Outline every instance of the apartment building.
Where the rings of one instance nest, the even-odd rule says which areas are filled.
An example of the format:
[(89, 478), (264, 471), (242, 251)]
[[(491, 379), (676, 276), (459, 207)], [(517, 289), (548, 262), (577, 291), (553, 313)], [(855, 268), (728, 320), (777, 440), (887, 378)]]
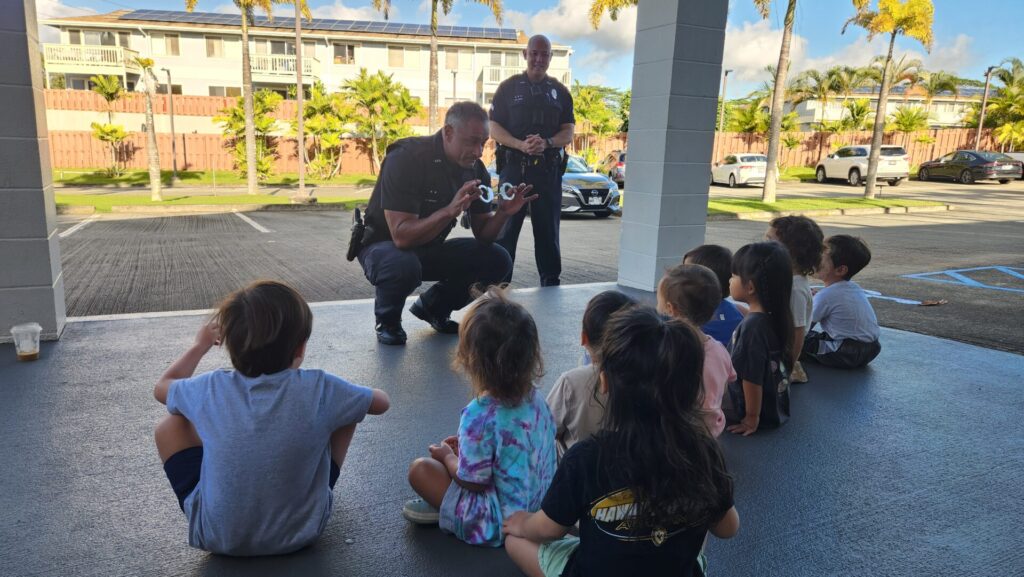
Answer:
[[(140, 56), (154, 59), (162, 91), (167, 90), (165, 69), (170, 72), (172, 94), (215, 96), (239, 96), (242, 84), (240, 15), (156, 10), (123, 10), (105, 14), (42, 20), (60, 31), (60, 43), (42, 45), (48, 87), (61, 77), (67, 89), (88, 89), (90, 75), (117, 75), (130, 90), (138, 89), (141, 71), (134, 59)], [(302, 72), (304, 86), (318, 81), (334, 92), (363, 67), (372, 73), (382, 70), (407, 87), (425, 106), (428, 101), (429, 81), (430, 29), (426, 25), (317, 18), (303, 21)], [(505, 28), (438, 26), (438, 51), (439, 105), (444, 106), (459, 100), (472, 100), (487, 106), (501, 81), (525, 69), (522, 51), (528, 41), (522, 31)], [(296, 84), (296, 54), (293, 18), (257, 16), (249, 31), (251, 68), (254, 86), (285, 93)], [(549, 74), (567, 85), (571, 84), (571, 46), (555, 44)]]
[[(886, 108), (888, 115), (895, 113), (900, 107), (921, 107), (929, 113), (929, 128), (942, 128), (963, 127), (965, 115), (973, 103), (979, 103), (982, 99), (983, 89), (972, 87), (961, 87), (957, 95), (947, 92), (935, 95), (929, 104), (926, 93), (919, 87), (913, 87), (908, 90), (903, 86), (897, 86), (889, 97)], [(857, 99), (867, 99), (872, 112), (877, 109), (878, 99), (877, 88), (872, 91), (862, 89), (846, 95), (833, 95), (825, 106), (820, 100), (811, 100), (787, 108), (798, 112), (798, 123), (801, 130), (814, 130), (822, 121), (831, 122), (841, 120), (845, 114), (844, 102)]]

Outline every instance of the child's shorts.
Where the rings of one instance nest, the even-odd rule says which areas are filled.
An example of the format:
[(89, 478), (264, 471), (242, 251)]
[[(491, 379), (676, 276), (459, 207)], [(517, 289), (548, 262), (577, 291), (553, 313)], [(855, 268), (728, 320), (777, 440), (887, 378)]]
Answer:
[(540, 545), (538, 555), (538, 559), (540, 567), (545, 577), (559, 577), (562, 575), (579, 545), (579, 538), (570, 536), (556, 541)]
[[(200, 478), (203, 453), (203, 446), (185, 448), (171, 456), (163, 465), (165, 473), (177, 498), (180, 508), (184, 512), (184, 501), (197, 485)], [(329, 479), (329, 485), (332, 491), (340, 474), (340, 467), (331, 459)]]

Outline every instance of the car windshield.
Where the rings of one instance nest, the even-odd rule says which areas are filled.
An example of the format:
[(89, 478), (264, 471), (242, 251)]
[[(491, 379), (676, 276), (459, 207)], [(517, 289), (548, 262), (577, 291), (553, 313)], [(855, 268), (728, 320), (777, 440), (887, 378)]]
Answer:
[(589, 168), (583, 161), (583, 160), (577, 157), (570, 156), (569, 159), (566, 172), (569, 173), (585, 173), (592, 172)]
[(976, 155), (987, 161), (1011, 161), (1015, 159), (1005, 154), (994, 152), (987, 152), (979, 151), (973, 153)]
[(880, 151), (881, 156), (903, 156), (907, 154), (907, 153), (903, 147), (883, 147)]
[(767, 162), (767, 157), (762, 155), (751, 155), (747, 156), (740, 157), (742, 162)]

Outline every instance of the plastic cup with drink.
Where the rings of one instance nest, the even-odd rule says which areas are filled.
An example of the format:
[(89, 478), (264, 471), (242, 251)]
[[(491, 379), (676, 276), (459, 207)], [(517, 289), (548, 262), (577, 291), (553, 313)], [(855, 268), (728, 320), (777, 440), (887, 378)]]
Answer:
[(40, 338), (42, 327), (37, 323), (26, 323), (13, 326), (11, 330), (15, 346), (18, 361), (31, 361), (39, 358), (40, 346)]

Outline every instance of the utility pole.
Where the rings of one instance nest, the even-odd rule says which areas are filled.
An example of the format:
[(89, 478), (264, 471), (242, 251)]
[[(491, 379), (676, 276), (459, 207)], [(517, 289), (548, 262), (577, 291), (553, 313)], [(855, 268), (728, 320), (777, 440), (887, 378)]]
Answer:
[(721, 109), (719, 117), (719, 123), (718, 132), (722, 133), (724, 126), (724, 120), (726, 108), (726, 92), (728, 75), (734, 70), (730, 69), (726, 69), (724, 72), (721, 95)]
[(453, 79), (452, 90), (453, 105), (457, 98), (456, 83), (456, 79), (458, 71), (456, 70), (452, 70)]
[(298, 190), (293, 198), (293, 202), (308, 202), (312, 201), (307, 197), (305, 186), (305, 174), (306, 170), (305, 161), (304, 105), (304, 90), (302, 77), (303, 65), (303, 46), (301, 38), (301, 21), (302, 17), (301, 8), (302, 2), (295, 1), (295, 38), (297, 118), (297, 141), (296, 139), (298, 162)]
[(172, 153), (172, 183), (176, 183), (179, 179), (177, 170), (176, 153), (176, 137), (174, 125), (173, 87), (172, 82), (171, 73), (168, 68), (161, 68), (167, 75), (167, 91), (169, 99), (170, 125)]
[(977, 128), (974, 147), (976, 150), (980, 150), (980, 139), (985, 117), (985, 113), (989, 91), (991, 75), (998, 66), (988, 66), (986, 73), (986, 79), (982, 102), (979, 117), (979, 123)]

